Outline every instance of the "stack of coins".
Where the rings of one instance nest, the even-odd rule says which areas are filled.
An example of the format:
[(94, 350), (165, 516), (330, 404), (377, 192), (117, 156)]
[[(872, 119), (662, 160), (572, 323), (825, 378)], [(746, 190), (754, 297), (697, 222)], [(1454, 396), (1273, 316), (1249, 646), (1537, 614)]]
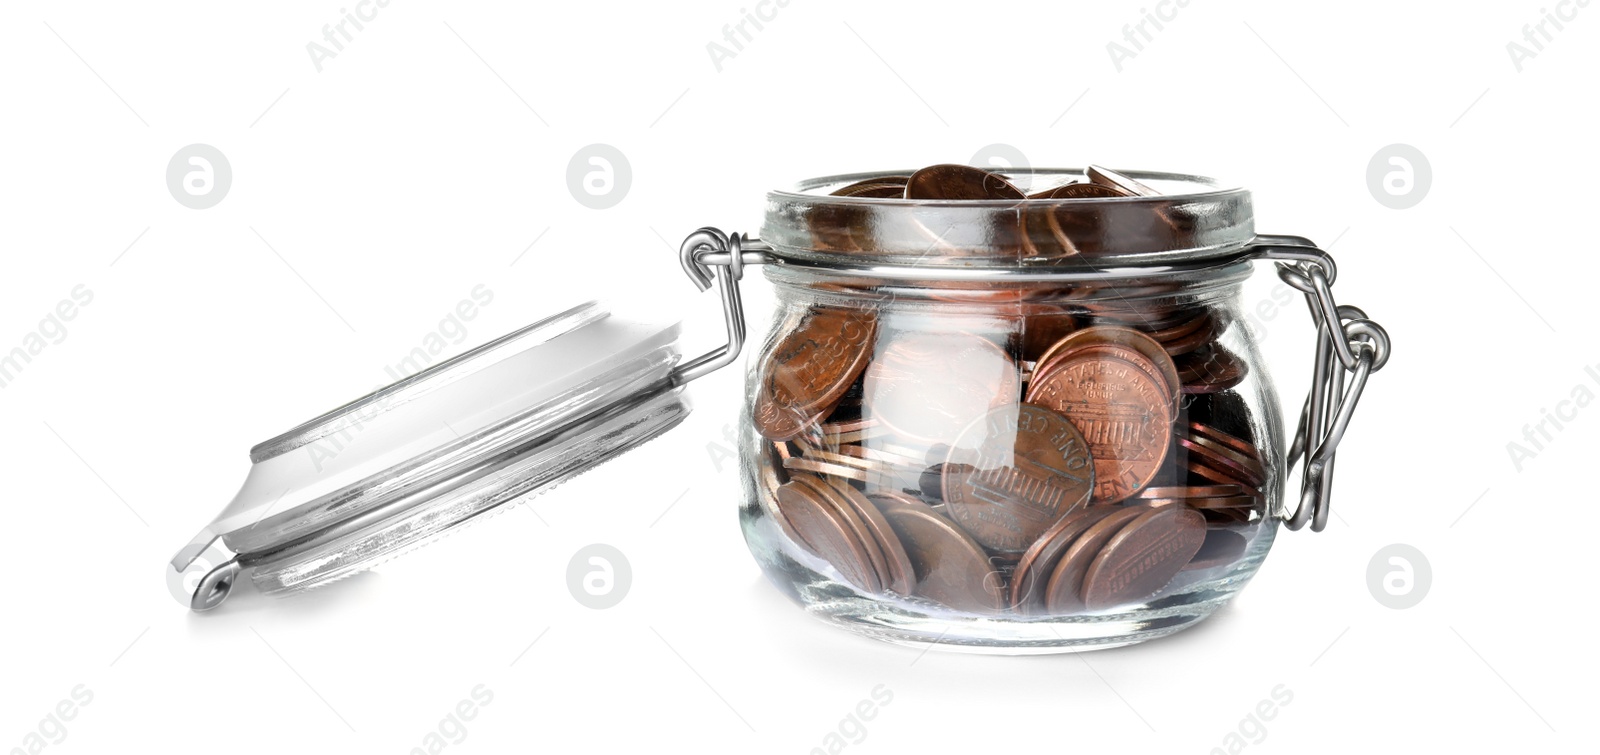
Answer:
[[(939, 298), (992, 306), (994, 317), (944, 320), (927, 314), (900, 317), (895, 304), (814, 303), (792, 314), (758, 366), (751, 416), (765, 447), (758, 456), (768, 512), (787, 538), (831, 565), (838, 576), (865, 594), (918, 597), (963, 612), (1061, 616), (1105, 610), (1151, 600), (1186, 570), (1225, 569), (1241, 558), (1264, 513), (1267, 467), (1250, 431), (1217, 420), (1211, 404), (1238, 398), (1232, 391), (1247, 375), (1245, 363), (1218, 343), (1231, 324), (1221, 311), (1182, 299), (1174, 286), (1108, 286), (1104, 283), (1063, 288), (938, 289)], [(1149, 195), (1150, 188), (1112, 171), (1090, 169), (1087, 180), (1026, 195), (997, 174), (963, 166), (934, 166), (903, 177), (869, 179), (834, 192), (851, 197), (959, 200), (1105, 198)]]

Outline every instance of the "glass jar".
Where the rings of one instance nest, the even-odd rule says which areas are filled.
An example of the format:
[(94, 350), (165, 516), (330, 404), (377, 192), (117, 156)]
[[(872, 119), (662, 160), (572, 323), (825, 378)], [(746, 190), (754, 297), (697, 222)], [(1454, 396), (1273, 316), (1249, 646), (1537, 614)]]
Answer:
[[(1003, 653), (1041, 653), (1129, 644), (1174, 633), (1205, 618), (1244, 588), (1264, 560), (1283, 520), (1320, 529), (1326, 515), (1326, 476), (1311, 473), (1297, 511), (1287, 514), (1283, 492), (1289, 457), (1277, 395), (1241, 309), (1241, 288), (1256, 259), (1282, 259), (1284, 278), (1307, 292), (1315, 315), (1334, 270), (1331, 259), (1300, 238), (1256, 236), (1247, 192), (1193, 177), (1146, 173), (1118, 176), (1147, 193), (1141, 196), (977, 201), (920, 200), (832, 195), (906, 174), (882, 173), (818, 179), (770, 196), (761, 243), (707, 231), (685, 243), (685, 258), (760, 263), (777, 296), (766, 339), (749, 361), (740, 443), (744, 476), (740, 522), (754, 558), (777, 586), (818, 618), (888, 642)], [(1326, 469), (1367, 373), (1387, 358), (1387, 337), (1357, 310), (1335, 306), (1340, 339), (1323, 323), (1313, 404), (1313, 468)], [(1337, 339), (1350, 351), (1354, 391), (1341, 401), (1343, 371), (1331, 369)], [(1032, 186), (1084, 180), (1078, 171), (1034, 170)]]
[[(746, 334), (739, 285), (747, 268), (760, 265), (778, 295), (767, 338), (749, 361), (741, 435), (743, 532), (764, 572), (813, 615), (892, 642), (1005, 653), (1040, 653), (1132, 643), (1176, 632), (1217, 610), (1250, 581), (1283, 526), (1325, 525), (1334, 456), (1368, 376), (1388, 360), (1389, 337), (1357, 308), (1336, 305), (1334, 260), (1304, 238), (1255, 234), (1249, 192), (1191, 176), (1086, 169), (992, 173), (959, 166), (935, 166), (917, 178), (894, 172), (823, 178), (770, 194), (760, 241), (703, 227), (679, 248), (684, 270), (701, 289), (719, 285), (729, 343), (694, 359), (682, 359), (677, 326), (625, 321), (594, 302), (554, 315), (310, 420), (251, 449), (252, 470), (232, 502), (167, 565), (168, 588), (194, 611), (214, 610), (242, 582), (268, 593), (299, 591), (336, 581), (504, 509), (668, 432), (688, 415), (687, 384), (738, 359)], [(1240, 288), (1257, 260), (1275, 260), (1279, 277), (1305, 294), (1318, 329), (1314, 379), (1293, 442), (1282, 436), (1278, 398), (1240, 309)], [(1284, 495), (1288, 467), (1303, 459), (1298, 496)], [(1007, 180), (1024, 174), (1039, 191), (1026, 197)], [(906, 199), (949, 191), (962, 198)]]

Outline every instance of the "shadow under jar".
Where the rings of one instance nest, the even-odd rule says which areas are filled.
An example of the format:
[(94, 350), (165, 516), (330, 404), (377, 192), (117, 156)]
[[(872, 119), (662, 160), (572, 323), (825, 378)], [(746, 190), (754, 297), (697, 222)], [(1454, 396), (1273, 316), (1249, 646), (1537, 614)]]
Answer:
[[(1047, 653), (1129, 644), (1177, 632), (1209, 615), (1240, 591), (1261, 565), (1282, 523), (1322, 528), (1333, 453), (1368, 374), (1387, 358), (1388, 337), (1358, 310), (1332, 303), (1333, 260), (1302, 238), (1256, 236), (1248, 192), (1191, 176), (1131, 173), (1140, 194), (1103, 197), (1072, 191), (1026, 199), (904, 199), (876, 186), (902, 181), (906, 172), (821, 178), (770, 196), (761, 242), (704, 228), (683, 244), (685, 266), (704, 287), (716, 267), (729, 309), (732, 352), (744, 336), (736, 285), (745, 265), (761, 264), (778, 302), (765, 341), (749, 361), (741, 438), (743, 482), (742, 528), (754, 556), (774, 583), (817, 617), (886, 641), (976, 652)], [(1319, 328), (1317, 378), (1292, 445), (1283, 436), (1278, 398), (1241, 310), (1241, 286), (1260, 259), (1279, 260), (1279, 275), (1306, 294)], [(1094, 171), (1038, 170), (1003, 175), (1038, 189), (1095, 181)], [(1286, 506), (1283, 493), (1291, 455), (1309, 457), (1297, 506)], [(833, 196), (856, 186), (873, 187), (867, 196)]]

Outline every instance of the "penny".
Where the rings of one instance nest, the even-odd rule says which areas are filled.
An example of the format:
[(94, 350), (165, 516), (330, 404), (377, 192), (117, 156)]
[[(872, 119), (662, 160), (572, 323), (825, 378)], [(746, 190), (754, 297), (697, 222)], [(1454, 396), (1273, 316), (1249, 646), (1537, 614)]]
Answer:
[(1189, 443), (1208, 450), (1208, 458), (1220, 458), (1228, 460), (1230, 468), (1239, 469), (1248, 477), (1258, 481), (1265, 481), (1265, 471), (1258, 455), (1253, 452), (1243, 453), (1231, 447), (1199, 435), (1189, 435), (1184, 439)]
[(1086, 175), (1090, 182), (1100, 185), (1114, 188), (1126, 192), (1130, 195), (1143, 196), (1151, 196), (1160, 194), (1156, 190), (1124, 174), (1099, 166), (1090, 165), (1086, 171)]
[(1172, 403), (1160, 381), (1129, 360), (1102, 353), (1073, 356), (1034, 381), (1029, 390), (1028, 400), (1064, 414), (1087, 440), (1094, 463), (1095, 490), (1091, 502), (1097, 505), (1125, 500), (1150, 483), (1161, 467), (1171, 444)]
[(885, 574), (880, 575), (884, 588), (901, 595), (912, 595), (914, 570), (902, 543), (874, 503), (854, 487), (839, 481), (834, 487), (850, 507), (852, 512), (864, 523), (868, 532), (881, 550), (887, 569)]
[(1134, 329), (1103, 325), (1084, 328), (1071, 333), (1058, 341), (1040, 357), (1038, 373), (1049, 367), (1048, 363), (1057, 356), (1078, 347), (1093, 344), (1106, 344), (1122, 346), (1136, 351), (1155, 366), (1169, 392), (1176, 397), (1181, 386), (1176, 366), (1161, 344), (1149, 336)]
[(1206, 466), (1226, 472), (1254, 488), (1259, 488), (1265, 481), (1259, 466), (1252, 467), (1236, 452), (1223, 448), (1203, 439), (1192, 439), (1180, 437), (1177, 441), (1178, 445), (1193, 454), (1190, 459), (1196, 459)]
[(856, 467), (829, 463), (802, 457), (794, 457), (783, 461), (784, 469), (797, 472), (808, 472), (820, 475), (844, 478), (865, 483), (892, 484), (894, 480), (886, 478), (881, 474)]
[(1207, 530), (1204, 542), (1183, 570), (1198, 570), (1233, 564), (1245, 552), (1248, 542), (1242, 534), (1231, 530), (1211, 528)]
[(1085, 574), (1106, 543), (1125, 525), (1150, 510), (1143, 505), (1118, 508), (1091, 525), (1069, 545), (1051, 572), (1045, 588), (1045, 608), (1048, 613), (1057, 615), (1078, 612), (1085, 607), (1082, 595)]
[(1028, 196), (1027, 199), (1083, 199), (1116, 198), (1134, 196), (1134, 193), (1121, 190), (1113, 186), (1109, 186), (1093, 183), (1073, 182), (1042, 191)]
[(1191, 474), (1213, 483), (1225, 485), (1236, 485), (1244, 488), (1246, 495), (1254, 497), (1260, 496), (1259, 490), (1255, 487), (1247, 484), (1225, 472), (1216, 469), (1206, 464), (1202, 460), (1192, 457), (1186, 461), (1186, 468)]
[(953, 164), (940, 164), (918, 170), (909, 177), (904, 193), (905, 199), (940, 200), (990, 200), (1025, 199), (1024, 193), (1000, 175), (969, 166)]
[(1049, 384), (1049, 377), (1053, 371), (1075, 360), (1088, 359), (1105, 356), (1128, 362), (1153, 379), (1164, 401), (1163, 405), (1169, 410), (1168, 422), (1174, 420), (1179, 410), (1178, 398), (1182, 395), (1168, 388), (1167, 378), (1163, 369), (1139, 352), (1119, 344), (1107, 343), (1088, 343), (1083, 345), (1072, 347), (1051, 357), (1050, 363), (1037, 370), (1038, 379), (1030, 382), (1027, 395), (1032, 395), (1036, 386), (1045, 386)]
[(797, 480), (781, 486), (777, 491), (776, 502), (780, 514), (785, 517), (799, 537), (799, 544), (833, 566), (851, 585), (869, 592), (878, 592), (881, 588), (863, 545), (837, 516), (831, 506), (823, 501), (819, 492)]
[(1199, 327), (1187, 333), (1177, 336), (1161, 339), (1154, 339), (1160, 343), (1167, 354), (1175, 357), (1193, 352), (1214, 340), (1217, 328), (1215, 319), (1208, 316), (1202, 318)]
[(1179, 364), (1179, 375), (1183, 382), (1182, 392), (1189, 394), (1202, 394), (1219, 392), (1235, 386), (1242, 382), (1248, 370), (1244, 362), (1227, 350), (1214, 344), (1207, 348), (1185, 355), (1183, 362)]
[(899, 491), (880, 490), (867, 494), (867, 498), (878, 507), (881, 511), (893, 506), (910, 506), (916, 508), (930, 508), (928, 503), (918, 498)]
[(1144, 600), (1168, 584), (1199, 550), (1206, 537), (1205, 518), (1194, 509), (1179, 506), (1159, 508), (1143, 513), (1120, 530), (1103, 547), (1084, 576), (1082, 595), (1087, 610), (1096, 611), (1127, 603)]
[(1207, 325), (1211, 319), (1209, 312), (1203, 312), (1199, 315), (1163, 329), (1154, 330), (1147, 333), (1152, 339), (1163, 344), (1190, 334)]
[(876, 317), (863, 311), (819, 308), (810, 311), (795, 328), (786, 332), (771, 351), (758, 379), (752, 412), (755, 425), (762, 435), (772, 440), (790, 440), (819, 419), (839, 400), (866, 366), (876, 332)]
[(886, 557), (878, 540), (873, 534), (849, 501), (845, 499), (837, 484), (814, 476), (802, 475), (795, 479), (802, 484), (809, 486), (831, 510), (834, 516), (864, 549), (874, 580), (870, 592), (879, 592), (887, 585), (889, 569)]
[(1106, 516), (1119, 510), (1113, 506), (1081, 508), (1064, 517), (1042, 535), (1023, 553), (1012, 576), (1009, 598), (1013, 610), (1026, 614), (1037, 614), (1043, 610), (1045, 586), (1054, 567), (1062, 554), (1085, 529)]
[(950, 516), (987, 549), (1002, 554), (1021, 553), (1059, 519), (1088, 501), (1095, 482), (1096, 466), (1084, 437), (1068, 418), (1041, 405), (1021, 404), (995, 410), (970, 425), (955, 444), (942, 479), (943, 500)]
[(864, 415), (885, 424), (898, 436), (928, 443), (950, 442), (968, 425), (994, 408), (1012, 405), (1019, 401), (1020, 381), (1015, 363), (998, 346), (979, 336), (961, 332), (911, 332), (891, 337), (865, 372)]
[(1153, 486), (1141, 491), (1140, 498), (1171, 498), (1180, 500), (1194, 498), (1228, 497), (1245, 495), (1245, 487), (1240, 485), (1214, 485), (1212, 486), (1179, 486), (1157, 487)]
[(1139, 502), (1153, 506), (1186, 505), (1197, 509), (1218, 511), (1232, 509), (1247, 509), (1252, 508), (1258, 499), (1250, 496), (1241, 495), (1239, 496), (1200, 498), (1178, 498), (1164, 497), (1138, 498)]
[(883, 198), (902, 198), (909, 176), (892, 176), (866, 179), (840, 188), (830, 192), (832, 196)]
[(1258, 459), (1260, 452), (1251, 442), (1234, 436), (1205, 424), (1191, 421), (1187, 426), (1194, 437), (1202, 437), (1225, 445), (1239, 452)]
[(999, 614), (1005, 607), (1005, 592), (991, 575), (994, 570), (981, 546), (947, 519), (924, 507), (908, 505), (889, 505), (882, 513), (903, 544), (913, 567), (915, 582), (912, 591), (914, 595), (940, 603), (955, 610), (989, 614)]

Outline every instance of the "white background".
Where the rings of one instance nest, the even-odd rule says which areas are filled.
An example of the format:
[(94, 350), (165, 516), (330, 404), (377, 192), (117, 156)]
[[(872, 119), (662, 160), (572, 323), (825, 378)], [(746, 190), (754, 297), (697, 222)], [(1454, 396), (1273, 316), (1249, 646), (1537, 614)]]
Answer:
[[(1581, 470), (1593, 468), (1600, 408), (1585, 407), (1518, 471), (1506, 446), (1581, 385), (1600, 393), (1583, 366), (1600, 364), (1595, 311), (1593, 92), (1600, 10), (1585, 8), (1518, 72), (1506, 49), (1555, 2), (1296, 4), (1194, 0), (1117, 72), (1106, 49), (1154, 3), (858, 3), (794, 0), (717, 71), (706, 48), (753, 3), (391, 3), (317, 72), (305, 47), (341, 17), (339, 1), (240, 4), (10, 3), (1, 12), (0, 351), (19, 346), (79, 283), (94, 299), (0, 393), (0, 466), (5, 484), (0, 749), (47, 730), (47, 752), (111, 752), (136, 746), (195, 752), (411, 751), (480, 683), (494, 696), (446, 752), (574, 749), (810, 752), (879, 684), (894, 695), (847, 753), (930, 750), (1211, 752), (1244, 726), (1246, 753), (1438, 749), (1572, 750), (1588, 738), (1595, 493)], [(629, 301), (685, 323), (690, 352), (719, 342), (720, 307), (681, 276), (674, 247), (698, 225), (757, 231), (766, 191), (813, 175), (968, 161), (980, 146), (1014, 144), (1034, 165), (1100, 164), (1216, 175), (1254, 189), (1260, 230), (1305, 235), (1332, 247), (1342, 266), (1335, 293), (1389, 327), (1396, 356), (1371, 382), (1339, 459), (1334, 521), (1324, 533), (1285, 533), (1261, 574), (1234, 604), (1194, 630), (1140, 647), (1046, 658), (988, 658), (907, 651), (814, 623), (764, 582), (737, 532), (735, 466), (713, 463), (742, 388), (732, 368), (694, 385), (695, 414), (666, 438), (499, 517), (338, 586), (281, 602), (240, 593), (214, 615), (196, 616), (173, 603), (161, 580), (165, 561), (224, 506), (245, 474), (249, 446), (373, 387), (480, 282), (495, 293), (454, 353), (590, 296)], [(594, 541), (618, 546), (633, 564), (633, 591), (609, 611), (580, 607), (564, 586), (567, 559)], [(215, 208), (189, 210), (167, 192), (165, 166), (180, 146), (215, 145), (232, 163), (233, 186)], [(1430, 594), (1408, 611), (1381, 607), (1366, 587), (1368, 560), (1391, 542), (1418, 547), (1433, 566)], [(1368, 192), (1367, 161), (1392, 142), (1416, 146), (1432, 164), (1432, 189), (1414, 209), (1388, 210)], [(565, 183), (568, 159), (596, 141), (622, 150), (634, 175), (624, 201), (608, 211), (581, 207)], [(1309, 374), (1312, 326), (1298, 301), (1263, 329), (1283, 402), (1297, 408)], [(1270, 721), (1240, 723), (1280, 684), (1294, 696)], [(78, 684), (94, 696), (60, 727), (46, 720)], [(770, 294), (751, 276), (747, 311), (764, 323)], [(1246, 297), (1268, 300), (1274, 279), (1262, 268)]]

